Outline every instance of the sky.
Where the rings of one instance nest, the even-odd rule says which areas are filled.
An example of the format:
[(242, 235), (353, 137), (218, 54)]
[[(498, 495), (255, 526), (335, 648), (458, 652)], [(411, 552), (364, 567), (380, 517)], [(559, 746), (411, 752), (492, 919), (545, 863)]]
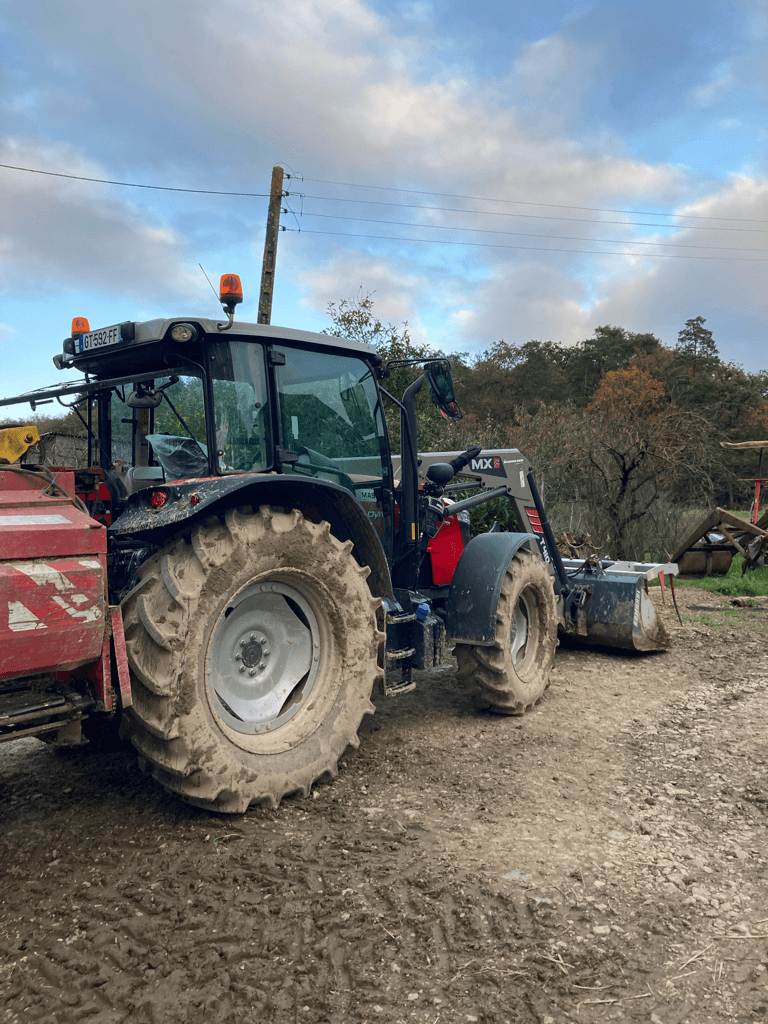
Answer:
[[(92, 328), (160, 316), (217, 316), (220, 308), (201, 267), (217, 287), (221, 273), (239, 273), (246, 293), (237, 318), (256, 321), (269, 187), (273, 164), (286, 170), (272, 323), (311, 331), (328, 327), (327, 304), (370, 294), (378, 317), (445, 351), (478, 355), (501, 339), (516, 345), (535, 339), (573, 345), (606, 323), (653, 334), (672, 347), (687, 319), (703, 316), (723, 357), (753, 371), (768, 368), (765, 338), (768, 262), (768, 0), (539, 0), (537, 4), (414, 0), (129, 0), (5, 1), (0, 8), (0, 293), (0, 395), (9, 396), (64, 380), (51, 363), (75, 316), (87, 316)], [(155, 188), (89, 182), (82, 177)]]

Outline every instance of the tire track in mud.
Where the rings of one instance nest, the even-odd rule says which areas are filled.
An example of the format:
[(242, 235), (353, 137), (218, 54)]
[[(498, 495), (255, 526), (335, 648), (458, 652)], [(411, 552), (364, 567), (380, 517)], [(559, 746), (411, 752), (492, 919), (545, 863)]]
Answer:
[[(385, 705), (364, 725), (361, 748), (343, 757), (337, 782), (317, 787), (312, 797), (287, 799), (278, 812), (253, 808), (245, 817), (226, 819), (176, 803), (137, 772), (132, 754), (57, 753), (32, 740), (0, 747), (0, 1020), (5, 1024), (237, 1022), (391, 1024), (590, 1024), (599, 1020), (648, 1021), (653, 1013), (666, 1024), (739, 1024), (768, 1015), (760, 957), (768, 965), (765, 943), (743, 939), (715, 957), (716, 947), (681, 967), (710, 942), (719, 917), (727, 926), (758, 917), (764, 853), (768, 793), (755, 752), (764, 748), (765, 656), (739, 637), (721, 641), (685, 628), (670, 654), (648, 659), (570, 650), (558, 653), (555, 683), (541, 710), (522, 719), (501, 719), (472, 712), (449, 665), (420, 677), (418, 691)], [(719, 874), (754, 913), (711, 907)], [(700, 867), (682, 858), (683, 847), (710, 843), (715, 860)], [(719, 676), (740, 674), (751, 691), (738, 696)], [(745, 858), (717, 848), (717, 830), (747, 854)], [(698, 878), (676, 883), (678, 862)], [(700, 732), (699, 755), (692, 754), (691, 732)]]
[[(243, 818), (225, 819), (173, 803), (132, 772), (130, 755), (58, 756), (36, 743), (30, 754), (38, 769), (5, 773), (0, 788), (3, 814), (0, 940), (0, 1019), (4, 1022), (98, 1022), (274, 1021), (457, 1020), (470, 1018), (540, 1024), (520, 993), (530, 979), (526, 964), (531, 948), (551, 940), (551, 927), (541, 925), (470, 872), (440, 861), (441, 845), (425, 825), (396, 812), (372, 810), (363, 789), (388, 766), (378, 750), (348, 756), (337, 784), (317, 789), (317, 799), (287, 801), (279, 812), (256, 809)], [(394, 788), (409, 775), (409, 766), (402, 763), (388, 779)], [(550, 1005), (538, 979), (528, 998)]]
[(428, 1019), (462, 1019), (483, 1013), (483, 1019), (536, 1021), (505, 981), (505, 973), (524, 960), (539, 928), (529, 922), (521, 929), (517, 909), (472, 880), (439, 877), (417, 832), (385, 816), (377, 825), (359, 824), (325, 790), (317, 801), (294, 801), (277, 814), (256, 812), (236, 824), (189, 811), (180, 836), (157, 835), (157, 821), (138, 827), (106, 818), (101, 836), (84, 835), (77, 844), (60, 812), (50, 824), (50, 836), (61, 846), (45, 851), (14, 833), (4, 839), (6, 857), (14, 837), (24, 858), (6, 873), (0, 946), (4, 967), (3, 1020), (70, 1022), (78, 1021), (297, 1020), (306, 1021)]

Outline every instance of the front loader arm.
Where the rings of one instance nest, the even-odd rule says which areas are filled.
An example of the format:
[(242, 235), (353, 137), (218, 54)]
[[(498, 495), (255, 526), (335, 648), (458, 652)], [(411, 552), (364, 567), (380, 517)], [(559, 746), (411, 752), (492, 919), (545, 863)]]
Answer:
[[(469, 462), (456, 477), (456, 483), (467, 481), (470, 485), (478, 483), (483, 490), (496, 490), (503, 486), (514, 507), (519, 530), (541, 537), (543, 533), (540, 520), (527, 479), (532, 467), (525, 456), (517, 449), (492, 449), (483, 451)], [(457, 452), (419, 453), (419, 476), (422, 483), (430, 466), (436, 463), (450, 462), (463, 453)], [(394, 478), (399, 478), (400, 460), (393, 457)]]
[[(477, 489), (478, 495), (508, 496), (514, 507), (520, 532), (535, 535), (543, 559), (555, 569), (553, 583), (557, 595), (561, 630), (584, 643), (646, 651), (661, 650), (668, 646), (669, 640), (647, 592), (648, 583), (657, 578), (672, 577), (678, 573), (677, 565), (670, 563), (629, 563), (603, 559), (590, 562), (563, 560), (558, 552), (541, 500), (531, 490), (532, 477), (530, 464), (523, 454), (515, 449), (484, 450), (458, 473), (456, 489), (460, 480)], [(431, 464), (451, 462), (460, 452), (431, 452), (419, 454), (419, 477), (423, 481)], [(460, 509), (464, 502), (451, 506), (453, 512)]]

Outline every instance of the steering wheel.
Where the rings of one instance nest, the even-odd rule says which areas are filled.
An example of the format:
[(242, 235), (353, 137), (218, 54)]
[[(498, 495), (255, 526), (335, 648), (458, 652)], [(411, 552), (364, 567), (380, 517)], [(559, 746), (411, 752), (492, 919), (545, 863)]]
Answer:
[(299, 456), (306, 456), (309, 461), (305, 462), (298, 461), (292, 465), (295, 471), (299, 466), (309, 471), (309, 475), (317, 477), (324, 472), (329, 472), (338, 476), (341, 486), (355, 494), (355, 485), (347, 473), (340, 469), (328, 460), (327, 465), (325, 461), (321, 463), (312, 461), (313, 457), (319, 457), (324, 459), (327, 458), (303, 446), (295, 446), (294, 450), (298, 452)]

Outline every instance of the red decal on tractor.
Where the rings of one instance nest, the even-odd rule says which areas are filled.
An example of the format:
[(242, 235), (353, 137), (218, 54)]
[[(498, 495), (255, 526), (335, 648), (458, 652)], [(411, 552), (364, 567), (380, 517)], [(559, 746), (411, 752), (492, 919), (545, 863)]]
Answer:
[(543, 529), (538, 511), (534, 508), (526, 508), (525, 510), (527, 515), (532, 529), (534, 533), (541, 534), (543, 533)]

